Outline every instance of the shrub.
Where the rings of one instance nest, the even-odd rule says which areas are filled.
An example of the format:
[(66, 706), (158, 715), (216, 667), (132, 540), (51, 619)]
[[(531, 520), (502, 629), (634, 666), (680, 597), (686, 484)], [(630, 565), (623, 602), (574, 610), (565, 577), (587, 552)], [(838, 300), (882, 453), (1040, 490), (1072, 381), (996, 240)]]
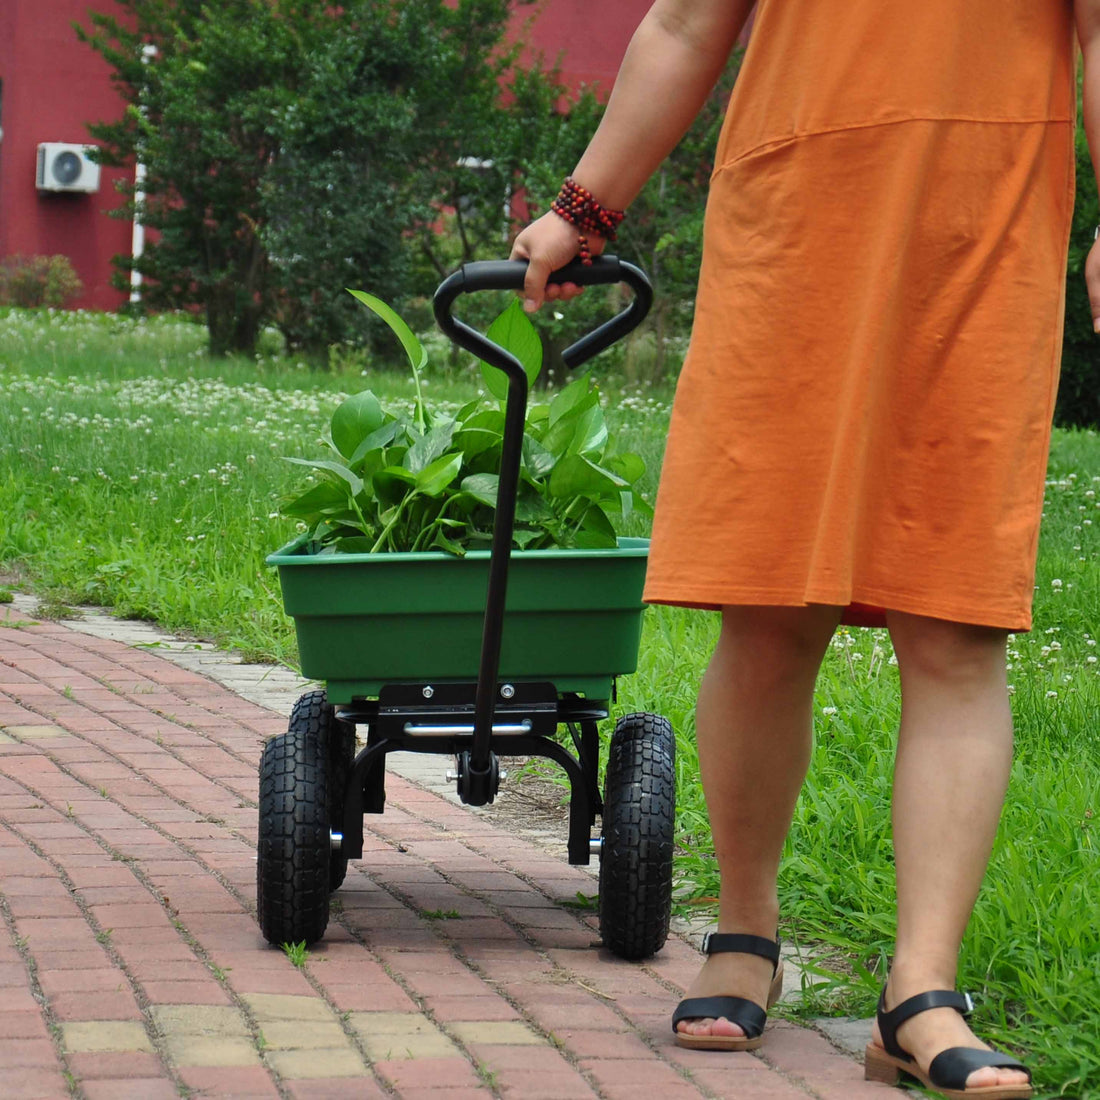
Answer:
[(1094, 242), (1095, 229), (1100, 222), (1100, 208), (1095, 183), (1096, 176), (1091, 163), (1083, 126), (1079, 126), (1077, 136), (1077, 186), (1075, 211), (1069, 251), (1065, 339), (1055, 420), (1062, 427), (1100, 427), (1100, 338), (1093, 331), (1092, 318), (1084, 276), (1085, 259)]
[(56, 308), (63, 307), (82, 292), (83, 285), (69, 259), (63, 255), (25, 257), (16, 255), (7, 258), (0, 263), (0, 304), (29, 308), (45, 306)]

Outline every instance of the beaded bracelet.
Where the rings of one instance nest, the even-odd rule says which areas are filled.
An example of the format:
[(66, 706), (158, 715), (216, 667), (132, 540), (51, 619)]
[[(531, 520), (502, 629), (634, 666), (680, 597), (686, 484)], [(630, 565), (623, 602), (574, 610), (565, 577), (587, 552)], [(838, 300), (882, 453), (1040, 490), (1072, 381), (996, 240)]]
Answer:
[(594, 232), (610, 242), (616, 240), (616, 230), (625, 217), (625, 212), (606, 209), (599, 204), (588, 190), (577, 183), (573, 177), (567, 177), (557, 197), (551, 205), (551, 210), (579, 231), (579, 254), (582, 264), (590, 267), (592, 260), (587, 234)]

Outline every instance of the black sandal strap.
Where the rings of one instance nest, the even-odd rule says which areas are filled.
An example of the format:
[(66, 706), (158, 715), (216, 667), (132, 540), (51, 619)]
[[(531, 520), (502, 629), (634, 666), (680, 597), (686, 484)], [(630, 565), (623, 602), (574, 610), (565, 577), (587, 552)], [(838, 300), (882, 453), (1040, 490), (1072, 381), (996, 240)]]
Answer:
[(738, 953), (749, 954), (764, 958), (773, 963), (773, 975), (780, 958), (780, 941), (749, 934), (712, 932), (705, 935), (703, 943), (703, 952), (708, 955), (724, 953)]
[(1027, 1074), (1029, 1083), (1031, 1079), (1030, 1071), (1023, 1065), (1011, 1057), (1000, 1052), (961, 1047), (955, 1047), (941, 1052), (930, 1064), (928, 1074), (932, 1086), (943, 1089), (965, 1090), (967, 1077), (977, 1069), (988, 1067), (1018, 1070)]
[(911, 1061), (911, 1056), (900, 1047), (896, 1040), (896, 1032), (899, 1027), (915, 1015), (934, 1008), (946, 1007), (953, 1008), (965, 1017), (973, 1011), (973, 1003), (969, 994), (961, 994), (953, 990), (935, 990), (922, 993), (908, 999), (889, 1011), (885, 1010), (885, 987), (878, 1003), (877, 1020), (884, 1049), (893, 1056)]
[(725, 1017), (729, 1021), (741, 1027), (747, 1038), (756, 1038), (763, 1032), (767, 1017), (765, 1010), (753, 1002), (744, 998), (728, 996), (689, 998), (680, 1002), (672, 1017), (672, 1030), (676, 1034), (678, 1023), (683, 1020)]

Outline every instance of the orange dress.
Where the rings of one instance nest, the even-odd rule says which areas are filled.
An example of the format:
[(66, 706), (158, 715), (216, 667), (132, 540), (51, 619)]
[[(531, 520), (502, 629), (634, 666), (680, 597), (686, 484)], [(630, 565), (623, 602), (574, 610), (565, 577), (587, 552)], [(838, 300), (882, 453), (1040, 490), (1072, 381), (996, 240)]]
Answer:
[(1030, 627), (1036, 551), (1062, 335), (1066, 259), (1074, 193), (1075, 49), (1071, 0), (762, 0), (720, 140), (708, 203), (694, 333), (678, 386), (658, 496), (645, 598), (650, 602), (714, 608), (729, 604), (841, 605), (850, 621), (881, 622), (882, 608), (1019, 630)]

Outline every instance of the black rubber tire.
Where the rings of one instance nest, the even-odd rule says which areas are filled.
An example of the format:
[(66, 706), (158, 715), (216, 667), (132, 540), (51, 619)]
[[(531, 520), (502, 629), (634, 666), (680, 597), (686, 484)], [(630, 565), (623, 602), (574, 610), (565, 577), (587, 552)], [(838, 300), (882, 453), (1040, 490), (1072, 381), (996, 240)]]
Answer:
[[(348, 780), (354, 759), (356, 741), (354, 724), (339, 719), (323, 690), (317, 690), (301, 695), (291, 712), (289, 727), (290, 731), (299, 730), (307, 736), (318, 738), (323, 746), (326, 769), (327, 820), (330, 829), (338, 833), (343, 831), (343, 809)], [(345, 880), (348, 867), (348, 858), (337, 852), (330, 852), (329, 891), (335, 892)]]
[(257, 897), (258, 917), (263, 935), (272, 944), (315, 942), (323, 937), (329, 918), (330, 866), (332, 859), (327, 791), (326, 742), (319, 734), (318, 722), (305, 721), (298, 711), (306, 696), (297, 704), (287, 732), (266, 741), (260, 764), (259, 827), (257, 867)]
[(628, 960), (646, 959), (660, 950), (667, 938), (671, 914), (675, 805), (674, 736), (670, 723), (659, 715), (636, 713), (619, 718), (611, 739), (606, 772), (599, 883), (599, 925), (604, 944), (613, 954)]

